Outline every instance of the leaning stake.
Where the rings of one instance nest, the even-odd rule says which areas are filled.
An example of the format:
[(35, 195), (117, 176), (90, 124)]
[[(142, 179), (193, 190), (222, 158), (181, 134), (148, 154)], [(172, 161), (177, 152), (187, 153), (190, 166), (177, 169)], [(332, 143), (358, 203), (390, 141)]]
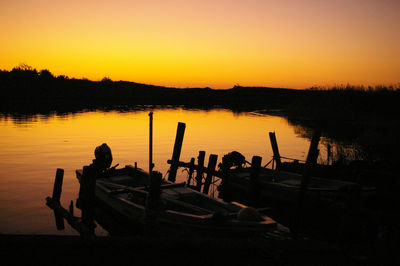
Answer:
[[(56, 172), (55, 180), (54, 182), (52, 198), (56, 203), (60, 204), (60, 199), (62, 191), (63, 178), (64, 174), (64, 170), (60, 168), (58, 168)], [(64, 220), (62, 216), (55, 210), (54, 209), (54, 214), (55, 218), (56, 226), (58, 230), (64, 230), (65, 226), (64, 225)]]
[(52, 196), (53, 200), (54, 200), (59, 203), (60, 201), (60, 200), (62, 189), (63, 180), (64, 170), (60, 168), (58, 168), (56, 172), (56, 176), (55, 178), (53, 190), (53, 194)]
[(180, 156), (183, 140), (186, 125), (184, 124), (186, 123), (179, 122), (178, 124), (175, 142), (173, 151), (172, 160), (169, 172), (168, 180), (172, 182), (175, 182)]
[[(281, 163), (281, 156), (280, 156), (277, 142), (275, 132), (269, 132), (269, 134), (271, 145), (273, 152), (273, 162), (275, 162), (276, 167), (275, 169), (280, 169)], [(274, 170), (274, 166), (272, 167)]]

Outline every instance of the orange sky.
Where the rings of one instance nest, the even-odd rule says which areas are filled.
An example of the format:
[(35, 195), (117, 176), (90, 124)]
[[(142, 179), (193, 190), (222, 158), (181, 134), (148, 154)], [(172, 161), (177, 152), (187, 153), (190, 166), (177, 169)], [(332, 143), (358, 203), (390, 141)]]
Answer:
[(106, 76), (114, 80), (123, 80), (177, 87), (197, 86), (217, 88), (229, 88), (236, 84), (247, 86), (276, 86), (296, 88), (305, 88), (316, 85), (326, 86), (350, 83), (355, 85), (398, 84), (400, 79), (400, 1), (396, 0), (290, 0), (173, 0), (144, 1), (126, 0), (67, 1), (51, 0), (0, 0), (0, 69), (10, 69), (23, 61), (38, 69), (47, 68), (56, 75), (65, 74), (71, 77), (99, 80)]

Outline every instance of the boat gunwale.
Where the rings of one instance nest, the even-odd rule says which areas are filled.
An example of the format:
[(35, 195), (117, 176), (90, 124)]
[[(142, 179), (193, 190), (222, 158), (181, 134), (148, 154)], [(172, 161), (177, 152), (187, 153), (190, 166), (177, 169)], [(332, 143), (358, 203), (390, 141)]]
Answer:
[[(236, 216), (238, 212), (236, 212), (232, 209), (230, 214), (229, 209), (227, 209), (227, 214), (221, 222), (222, 223), (209, 224), (213, 219), (216, 212), (211, 210), (203, 209), (206, 211), (211, 213), (208, 214), (200, 215), (169, 209), (165, 209), (161, 212), (160, 220), (168, 224), (177, 224), (176, 219), (179, 217), (172, 217), (172, 220), (168, 219), (168, 214), (176, 216), (185, 217), (188, 221), (178, 224), (191, 227), (213, 227), (225, 230), (233, 229), (240, 230), (246, 230), (257, 231), (264, 230), (268, 228), (276, 227), (277, 223), (272, 219), (265, 215), (261, 215), (261, 221), (239, 221)], [(189, 190), (194, 194), (218, 204), (220, 207), (232, 207), (238, 209), (242, 208), (246, 205), (239, 204), (234, 202), (228, 203), (216, 198), (213, 198), (198, 191), (188, 188), (183, 181), (182, 183), (174, 183), (166, 184), (165, 189), (172, 189), (175, 187), (183, 187)], [(145, 205), (139, 204), (131, 201), (122, 196), (121, 193), (113, 194), (111, 189), (101, 182), (96, 182), (96, 189), (103, 191), (104, 195), (113, 198), (116, 202), (120, 201), (136, 209), (141, 212), (145, 212)], [(148, 194), (148, 191), (144, 190), (146, 186), (142, 186), (139, 188), (126, 186), (111, 182), (110, 184), (122, 187), (127, 189), (126, 194), (130, 192), (137, 192), (145, 194)], [(199, 207), (195, 205), (175, 199), (167, 196), (166, 199), (174, 203), (188, 205), (187, 207), (194, 208)], [(77, 169), (76, 175), (80, 183), (83, 172), (82, 169)], [(116, 211), (120, 214), (129, 218), (132, 216), (120, 211)], [(105, 204), (112, 207), (112, 205), (95, 196)], [(123, 170), (126, 168), (118, 169), (119, 170)], [(113, 173), (113, 176), (118, 174)], [(95, 181), (102, 181), (100, 179)]]
[[(343, 192), (347, 192), (344, 188), (356, 187), (360, 188), (362, 192), (372, 192), (376, 191), (376, 187), (363, 186), (354, 182), (333, 179), (321, 178), (323, 177), (310, 176), (310, 186), (306, 189), (313, 192), (336, 192), (338, 193)], [(268, 186), (273, 186), (279, 188), (298, 190), (300, 188), (300, 184), (298, 185), (283, 184), (281, 180), (267, 180), (269, 179), (273, 179), (274, 172), (277, 175), (281, 173), (285, 175), (289, 176), (288, 180), (301, 180), (303, 175), (301, 174), (291, 172), (282, 170), (274, 170), (266, 168), (263, 168), (265, 174), (270, 175), (270, 176), (263, 175), (263, 172), (260, 172), (259, 182), (263, 185)], [(235, 179), (242, 179), (248, 182), (250, 179), (251, 167), (248, 167), (235, 170), (237, 169), (230, 170), (230, 174), (234, 176)], [(313, 180), (319, 183), (325, 183), (341, 185), (336, 188), (326, 188), (312, 187), (311, 183)], [(249, 175), (243, 176), (237, 176), (237, 173), (245, 173)], [(277, 176), (276, 178), (278, 179), (282, 177)], [(240, 172), (235, 172), (238, 170)]]

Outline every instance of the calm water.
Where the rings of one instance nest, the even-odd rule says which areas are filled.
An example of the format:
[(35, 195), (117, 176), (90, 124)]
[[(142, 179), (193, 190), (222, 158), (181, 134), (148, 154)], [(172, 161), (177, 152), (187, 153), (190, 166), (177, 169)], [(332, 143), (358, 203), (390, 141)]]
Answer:
[[(61, 203), (67, 208), (71, 200), (76, 200), (79, 188), (75, 175), (75, 170), (89, 164), (94, 157), (94, 148), (105, 142), (111, 147), (114, 159), (113, 164), (118, 163), (122, 166), (138, 162), (138, 167), (148, 169), (148, 152), (149, 110), (130, 112), (87, 112), (58, 116), (35, 116), (18, 119), (7, 117), (0, 118), (0, 233), (35, 234), (77, 234), (67, 225), (64, 231), (56, 231), (53, 214), (45, 204), (45, 197), (51, 195), (56, 168), (61, 168), (65, 170)], [(206, 165), (210, 154), (217, 154), (220, 162), (223, 155), (234, 150), (241, 152), (249, 162), (254, 155), (262, 156), (264, 165), (273, 158), (268, 136), (268, 131), (275, 131), (282, 156), (305, 159), (309, 144), (309, 140), (301, 137), (298, 129), (291, 126), (284, 118), (250, 113), (235, 114), (227, 110), (194, 111), (179, 109), (155, 109), (154, 114), (154, 157), (155, 169), (165, 174), (169, 167), (166, 161), (171, 158), (178, 121), (186, 123), (186, 128), (181, 157), (181, 161), (190, 161), (190, 157), (197, 157), (199, 150), (206, 151)], [(177, 181), (185, 181), (186, 177), (185, 172), (179, 171)], [(97, 234), (107, 234), (103, 229), (97, 228)]]

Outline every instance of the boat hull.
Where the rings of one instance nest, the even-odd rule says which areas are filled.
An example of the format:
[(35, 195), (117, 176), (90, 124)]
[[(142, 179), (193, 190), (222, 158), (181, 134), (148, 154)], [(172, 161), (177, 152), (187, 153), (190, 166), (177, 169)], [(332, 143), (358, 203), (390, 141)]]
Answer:
[[(142, 170), (138, 175), (131, 166), (127, 171), (120, 171), (107, 178), (101, 178), (96, 180), (95, 195), (97, 201), (117, 215), (128, 224), (133, 227), (146, 227), (149, 223), (148, 219), (149, 215), (154, 218), (151, 224), (156, 224), (161, 228), (181, 232), (179, 233), (197, 232), (216, 235), (220, 234), (224, 235), (228, 234), (233, 235), (251, 235), (265, 232), (273, 230), (276, 226), (276, 222), (270, 218), (264, 215), (260, 215), (261, 220), (256, 222), (252, 221), (239, 221), (236, 217), (239, 211), (247, 207), (237, 203), (226, 203), (221, 200), (212, 198), (199, 192), (186, 187), (185, 184), (176, 184), (165, 181), (161, 188), (161, 207), (158, 212), (154, 212), (146, 208), (146, 201), (148, 193), (146, 186), (148, 182), (146, 175)], [(142, 179), (135, 186), (126, 186), (129, 180), (135, 180)], [(82, 170), (76, 170), (78, 180), (82, 179)]]
[[(302, 175), (293, 173), (268, 169), (262, 169), (257, 184), (257, 203), (259, 207), (267, 206), (271, 208), (270, 216), (280, 223), (290, 228), (297, 227), (299, 222), (299, 208), (301, 208), (301, 222), (304, 230), (320, 237), (322, 232), (322, 234), (331, 237), (337, 237), (338, 232), (350, 222), (354, 222), (359, 229), (368, 224), (370, 217), (367, 216), (367, 210), (369, 198), (375, 195), (376, 191), (374, 187), (363, 187), (351, 182), (332, 180), (314, 177), (310, 177), (309, 186), (304, 196), (302, 206), (299, 205), (300, 188)], [(254, 200), (250, 192), (254, 189), (254, 184), (250, 183), (251, 168), (243, 168), (245, 169), (231, 170), (229, 173), (229, 184), (222, 183), (220, 188), (220, 196), (223, 197), (229, 195), (229, 199), (247, 204), (250, 200)]]

